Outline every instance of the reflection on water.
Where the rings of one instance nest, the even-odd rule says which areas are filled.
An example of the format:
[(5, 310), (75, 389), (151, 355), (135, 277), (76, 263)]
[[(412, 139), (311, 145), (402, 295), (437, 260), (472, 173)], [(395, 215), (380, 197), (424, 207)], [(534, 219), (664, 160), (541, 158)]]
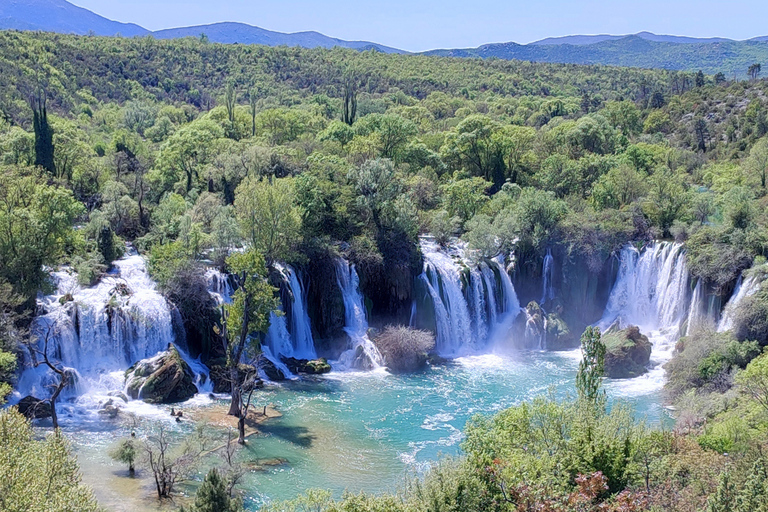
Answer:
[[(556, 353), (532, 352), (506, 356), (489, 355), (461, 358), (445, 366), (434, 367), (416, 375), (394, 376), (383, 371), (338, 373), (307, 380), (292, 381), (280, 386), (269, 387), (255, 395), (256, 407), (272, 404), (284, 415), (260, 426), (261, 433), (250, 438), (250, 444), (237, 455), (250, 469), (243, 481), (246, 505), (254, 510), (268, 500), (290, 499), (308, 488), (332, 489), (337, 496), (345, 491), (394, 491), (407, 475), (422, 472), (441, 455), (459, 453), (464, 425), (473, 415), (491, 413), (551, 391), (556, 397), (564, 398), (574, 394), (573, 385), (579, 359), (578, 351)], [(158, 510), (149, 475), (132, 480), (124, 477), (126, 471), (107, 456), (108, 447), (121, 437), (129, 435), (132, 425), (119, 425), (96, 419), (84, 421), (79, 416), (67, 416), (62, 422), (68, 435), (72, 438), (87, 482), (94, 486), (103, 505), (110, 510)], [(666, 418), (653, 381), (639, 377), (628, 384), (607, 383), (608, 396), (625, 398), (635, 407), (638, 416), (657, 422)], [(136, 408), (140, 421), (134, 426), (139, 436), (156, 427), (159, 419), (180, 438), (193, 432), (195, 425), (191, 420), (176, 424), (169, 415), (170, 407), (152, 407), (152, 413), (142, 416), (143, 408)], [(181, 405), (181, 409), (224, 408), (226, 400), (200, 397)], [(212, 455), (200, 471), (199, 479), (209, 465), (221, 463)], [(223, 443), (227, 435), (220, 428), (217, 435)], [(190, 494), (194, 492), (194, 486), (180, 488)]]

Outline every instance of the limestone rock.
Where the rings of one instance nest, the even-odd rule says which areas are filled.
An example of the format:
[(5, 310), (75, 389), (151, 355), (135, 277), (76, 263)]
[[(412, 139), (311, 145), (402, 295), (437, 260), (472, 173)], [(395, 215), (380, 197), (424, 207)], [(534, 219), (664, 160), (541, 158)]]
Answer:
[(170, 344), (168, 350), (148, 359), (140, 361), (126, 371), (127, 384), (126, 389), (131, 399), (141, 399), (149, 403), (173, 403), (188, 400), (198, 392), (194, 382), (194, 374), (189, 366), (181, 357), (175, 348)]
[(649, 363), (652, 349), (652, 345), (646, 336), (641, 333), (638, 327), (632, 325), (626, 329), (605, 334), (602, 339), (606, 346), (605, 371), (606, 376), (617, 379), (637, 377), (647, 372), (647, 367)]

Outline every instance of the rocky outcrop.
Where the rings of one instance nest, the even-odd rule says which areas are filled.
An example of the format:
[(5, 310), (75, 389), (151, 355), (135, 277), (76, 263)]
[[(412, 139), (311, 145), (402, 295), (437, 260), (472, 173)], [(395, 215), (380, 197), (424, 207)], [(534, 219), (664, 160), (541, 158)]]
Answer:
[(148, 359), (140, 361), (126, 371), (127, 386), (126, 390), (131, 399), (140, 399), (150, 403), (173, 403), (187, 400), (195, 395), (197, 391), (194, 381), (194, 374), (188, 364), (183, 360), (174, 346), (169, 344), (168, 350)]
[(652, 349), (652, 345), (646, 336), (641, 333), (638, 327), (632, 325), (626, 329), (608, 333), (603, 336), (603, 341), (606, 346), (605, 367), (605, 373), (607, 377), (618, 379), (636, 377), (647, 372), (647, 367), (649, 363)]
[(46, 400), (41, 400), (31, 396), (27, 396), (22, 398), (17, 405), (18, 411), (23, 415), (29, 419), (42, 419), (51, 417), (52, 413), (50, 401)]
[[(231, 393), (231, 386), (229, 370), (226, 366), (226, 361), (222, 359), (218, 359), (209, 361), (210, 377), (213, 383), (213, 393)], [(247, 382), (251, 377), (256, 375), (259, 372), (255, 366), (247, 364), (240, 364), (238, 367), (239, 379), (243, 382)], [(261, 379), (256, 378), (253, 383), (257, 388), (261, 388), (264, 384)]]
[(577, 346), (578, 342), (564, 319), (560, 316), (560, 312), (555, 312), (547, 315), (546, 330), (547, 335), (546, 340), (546, 348), (549, 350), (566, 350)]
[(331, 367), (325, 358), (321, 358), (313, 360), (290, 358), (281, 358), (282, 362), (286, 365), (291, 372), (295, 374), (307, 374), (314, 375), (327, 373), (331, 371)]
[(265, 357), (260, 357), (258, 364), (258, 368), (262, 371), (266, 378), (273, 382), (277, 382), (284, 381), (287, 377), (281, 369), (276, 366), (274, 362)]

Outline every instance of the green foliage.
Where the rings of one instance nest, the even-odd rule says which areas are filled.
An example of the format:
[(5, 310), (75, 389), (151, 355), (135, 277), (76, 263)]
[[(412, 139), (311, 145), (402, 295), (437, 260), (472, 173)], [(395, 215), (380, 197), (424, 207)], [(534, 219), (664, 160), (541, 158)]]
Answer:
[(99, 508), (90, 488), (82, 484), (78, 465), (70, 450), (67, 440), (59, 430), (41, 439), (37, 438), (28, 422), (15, 410), (15, 408), (0, 410), (0, 445), (4, 447), (0, 454), (0, 510), (11, 512), (47, 511), (56, 512), (80, 511), (85, 512), (97, 512)]
[(130, 438), (119, 441), (109, 452), (110, 457), (114, 460), (128, 465), (130, 471), (132, 474), (135, 468), (134, 464), (138, 457), (138, 449), (137, 442), (133, 436)]
[(0, 183), (0, 229), (4, 235), (0, 239), (0, 277), (13, 285), (16, 292), (31, 298), (44, 284), (46, 276), (42, 266), (55, 264), (65, 251), (72, 238), (73, 232), (72, 227), (74, 220), (84, 212), (83, 205), (75, 200), (71, 192), (63, 188), (46, 184), (34, 174), (3, 168)]
[(206, 475), (202, 483), (196, 492), (193, 506), (190, 508), (190, 512), (239, 512), (243, 510), (241, 505), (237, 499), (230, 497), (224, 480), (216, 469), (211, 469)]
[(590, 406), (600, 408), (604, 407), (605, 397), (604, 392), (600, 392), (603, 376), (605, 372), (605, 362), (606, 346), (602, 341), (599, 328), (589, 326), (581, 336), (581, 347), (582, 357), (576, 378), (576, 386), (579, 397), (586, 404)]
[(242, 235), (254, 248), (262, 253), (268, 264), (279, 260), (284, 261), (289, 258), (300, 237), (301, 217), (296, 204), (294, 182), (288, 178), (274, 178), (270, 180), (265, 178), (248, 177), (241, 183), (236, 192), (235, 207), (235, 214), (240, 225)]

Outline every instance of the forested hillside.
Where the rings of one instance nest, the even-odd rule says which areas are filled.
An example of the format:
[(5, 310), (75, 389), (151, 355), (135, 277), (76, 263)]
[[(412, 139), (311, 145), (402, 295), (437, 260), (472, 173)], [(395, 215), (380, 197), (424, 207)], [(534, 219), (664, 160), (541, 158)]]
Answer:
[[(162, 292), (178, 307), (191, 342), (204, 357), (221, 331), (203, 279), (204, 264), (243, 274), (241, 289), (259, 301), (260, 314), (244, 321), (243, 333), (266, 331), (266, 313), (274, 307), (273, 290), (263, 278), (278, 261), (322, 273), (340, 253), (358, 266), (367, 305), (380, 322), (408, 324), (413, 278), (422, 270), (418, 236), (430, 232), (440, 245), (460, 236), (479, 259), (515, 252), (515, 273), (539, 269), (549, 247), (597, 274), (626, 243), (641, 245), (657, 238), (684, 241), (691, 272), (717, 296), (729, 297), (742, 270), (764, 262), (768, 251), (768, 80), (731, 81), (722, 75), (592, 66), (383, 54), (372, 51), (283, 48), (215, 44), (193, 39), (166, 41), (2, 32), (0, 36), (0, 373), (2, 396), (10, 391), (37, 293), (49, 287), (49, 270), (65, 263), (75, 268), (83, 285), (97, 282), (129, 242), (145, 255)], [(542, 399), (469, 425), (465, 459), (440, 467), (426, 483), (409, 490), (422, 501), (412, 510), (430, 510), (431, 497), (449, 495), (457, 507), (438, 510), (555, 510), (567, 503), (574, 510), (596, 510), (599, 503), (612, 502), (610, 510), (640, 510), (650, 502), (659, 510), (693, 510), (705, 504), (720, 475), (726, 451), (735, 450), (734, 481), (722, 480), (719, 507), (753, 483), (751, 449), (765, 444), (764, 387), (753, 392), (757, 401), (742, 400), (734, 376), (768, 345), (765, 315), (768, 297), (763, 287), (721, 343), (702, 338), (677, 366), (675, 398), (690, 406), (692, 430), (722, 412), (736, 429), (708, 430), (709, 441), (630, 429), (631, 416), (619, 407), (608, 413), (598, 391), (602, 366), (590, 335), (597, 377), (578, 388), (591, 405), (587, 410)], [(324, 339), (336, 328), (319, 298), (313, 312)], [(389, 496), (373, 505), (363, 495), (359, 510), (397, 510), (405, 504)], [(765, 379), (765, 355), (748, 370)], [(748, 435), (735, 434), (741, 421), (750, 421)], [(235, 311), (257, 306), (236, 298)], [(233, 259), (229, 254), (242, 247), (253, 249)], [(537, 431), (534, 416), (550, 431)], [(512, 442), (525, 438), (531, 451)], [(621, 493), (626, 487), (643, 495)]]

